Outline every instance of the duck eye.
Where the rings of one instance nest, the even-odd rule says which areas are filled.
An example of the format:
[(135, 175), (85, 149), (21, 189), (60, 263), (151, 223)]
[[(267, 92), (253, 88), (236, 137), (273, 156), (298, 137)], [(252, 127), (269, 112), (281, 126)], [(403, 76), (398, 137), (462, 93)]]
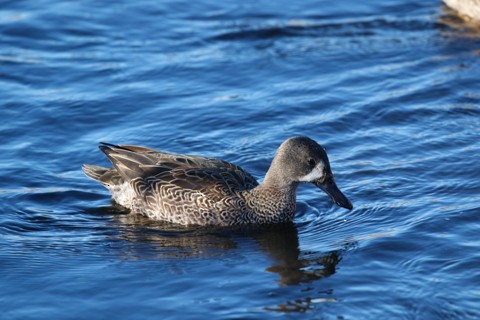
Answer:
[(313, 167), (313, 165), (314, 167), (316, 163), (314, 159), (310, 158), (308, 160), (308, 164)]

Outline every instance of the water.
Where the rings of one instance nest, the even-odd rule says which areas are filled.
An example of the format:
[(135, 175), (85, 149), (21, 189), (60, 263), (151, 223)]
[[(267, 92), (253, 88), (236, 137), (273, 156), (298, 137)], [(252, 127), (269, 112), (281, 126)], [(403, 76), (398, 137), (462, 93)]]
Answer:
[[(480, 319), (480, 252), (480, 166), (478, 160), (480, 148), (480, 30), (473, 24), (463, 23), (437, 1), (275, 1), (139, 1), (103, 3), (95, 1), (3, 1), (0, 7), (0, 156), (0, 309), (1, 319), (252, 319), (269, 318), (320, 319)], [(262, 228), (227, 229), (178, 227), (133, 216), (110, 204), (107, 191), (81, 173), (81, 164), (108, 164), (96, 147), (99, 141), (143, 145), (169, 151), (216, 157), (237, 163), (261, 180), (278, 145), (286, 138), (300, 134), (309, 136), (326, 146), (338, 184), (356, 207), (350, 212), (335, 206), (319, 190), (307, 185), (299, 188), (297, 216), (292, 224)]]

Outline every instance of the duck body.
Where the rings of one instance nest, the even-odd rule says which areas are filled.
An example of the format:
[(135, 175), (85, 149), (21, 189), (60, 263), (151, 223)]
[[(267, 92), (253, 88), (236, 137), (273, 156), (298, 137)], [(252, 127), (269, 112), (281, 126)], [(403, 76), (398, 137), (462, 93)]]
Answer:
[(174, 154), (136, 146), (103, 144), (99, 147), (113, 164), (113, 168), (108, 168), (90, 165), (84, 165), (83, 169), (86, 175), (100, 182), (111, 192), (113, 200), (135, 213), (139, 213), (156, 220), (162, 220), (185, 225), (218, 225), (223, 226), (288, 222), (293, 219), (296, 207), (296, 190), (299, 182), (310, 182), (316, 184), (329, 194), (336, 203), (351, 210), (351, 203), (336, 187), (324, 149), (311, 139), (304, 137), (295, 137), (284, 142), (277, 151), (270, 168), (262, 184), (258, 183), (254, 177), (237, 165), (222, 160), (189, 155)]

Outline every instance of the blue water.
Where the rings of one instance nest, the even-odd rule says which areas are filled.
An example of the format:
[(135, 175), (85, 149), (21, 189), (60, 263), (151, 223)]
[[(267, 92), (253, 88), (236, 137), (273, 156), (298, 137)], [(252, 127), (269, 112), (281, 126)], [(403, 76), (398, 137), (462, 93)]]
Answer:
[[(33, 1), (2, 1), (0, 13), (0, 319), (256, 319), (277, 318), (306, 319), (480, 319), (480, 28), (462, 21), (436, 1), (211, 1), (159, 1), (143, 0), (114, 2), (37, 0)], [(107, 190), (81, 173), (81, 164), (109, 164), (97, 147), (98, 142), (137, 144), (168, 151), (215, 157), (234, 162), (261, 180), (278, 145), (286, 138), (301, 134), (315, 139), (327, 149), (338, 185), (355, 205), (351, 212), (333, 205), (327, 196), (309, 184), (299, 188), (297, 214), (292, 224), (262, 228), (225, 229), (180, 227), (146, 220), (112, 205)]]

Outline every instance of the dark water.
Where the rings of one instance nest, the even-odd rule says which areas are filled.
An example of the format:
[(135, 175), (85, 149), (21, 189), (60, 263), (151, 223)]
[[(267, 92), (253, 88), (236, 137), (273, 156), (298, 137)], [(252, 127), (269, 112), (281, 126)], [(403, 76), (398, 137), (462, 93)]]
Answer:
[[(35, 1), (2, 1), (0, 8), (0, 314), (2, 319), (254, 319), (267, 318), (328, 319), (480, 319), (480, 80), (480, 30), (453, 17), (438, 1), (147, 1)], [(311, 186), (299, 188), (298, 211), (293, 224), (272, 227), (235, 229), (183, 228), (145, 220), (110, 205), (108, 192), (80, 172), (82, 163), (108, 164), (96, 147), (99, 141), (145, 145), (163, 150), (217, 157), (239, 164), (261, 179), (276, 149), (285, 138), (300, 134), (309, 136), (326, 146), (338, 184), (356, 206), (351, 213), (332, 204), (327, 197)]]

